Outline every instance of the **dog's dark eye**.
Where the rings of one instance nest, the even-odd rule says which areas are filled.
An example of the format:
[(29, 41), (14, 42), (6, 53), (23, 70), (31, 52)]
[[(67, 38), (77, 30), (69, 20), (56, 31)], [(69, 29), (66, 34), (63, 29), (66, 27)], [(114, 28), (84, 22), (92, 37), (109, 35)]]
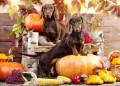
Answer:
[(52, 9), (52, 7), (49, 8)]
[(72, 24), (75, 24), (75, 21), (71, 21)]
[(44, 8), (44, 10), (47, 10), (47, 8)]

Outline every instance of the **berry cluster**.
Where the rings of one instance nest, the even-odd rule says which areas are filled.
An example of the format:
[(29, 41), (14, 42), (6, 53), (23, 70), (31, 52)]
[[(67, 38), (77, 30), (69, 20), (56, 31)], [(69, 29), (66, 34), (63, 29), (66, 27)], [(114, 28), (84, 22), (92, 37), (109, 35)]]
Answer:
[(85, 45), (87, 43), (91, 43), (92, 41), (91, 37), (89, 36), (84, 38), (85, 42)]
[(92, 41), (91, 37), (89, 36), (89, 32), (85, 30), (84, 29), (83, 33), (85, 44), (87, 43), (91, 43)]
[(24, 84), (24, 78), (22, 76), (22, 71), (14, 69), (12, 72), (12, 74), (6, 76), (6, 78), (5, 82), (11, 84)]

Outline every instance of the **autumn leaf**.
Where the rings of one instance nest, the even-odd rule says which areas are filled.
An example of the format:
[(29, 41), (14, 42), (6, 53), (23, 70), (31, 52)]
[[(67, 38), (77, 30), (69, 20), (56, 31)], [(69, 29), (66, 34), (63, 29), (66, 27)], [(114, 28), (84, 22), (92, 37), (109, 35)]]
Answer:
[(0, 0), (0, 5), (2, 5), (2, 7), (5, 7), (6, 4), (8, 4), (8, 0)]
[(71, 15), (73, 15), (76, 11), (75, 6), (74, 5), (71, 9)]
[(83, 3), (87, 3), (86, 2), (85, 0), (80, 0), (82, 4)]
[(16, 6), (11, 6), (13, 7), (9, 7), (7, 10), (7, 11), (12, 19), (13, 15), (14, 16), (17, 11), (17, 10)]
[(75, 4), (75, 8), (78, 14), (80, 13), (81, 7), (81, 6), (80, 2), (78, 2)]
[(108, 11), (104, 10), (103, 10), (99, 13), (102, 15), (108, 16), (109, 15)]
[(102, 10), (103, 10), (111, 4), (107, 1), (103, 1), (101, 2), (97, 5), (97, 6), (95, 11), (98, 12)]
[(59, 2), (59, 0), (54, 0), (55, 4), (58, 4)]
[(72, 3), (72, 7), (73, 6), (79, 1), (77, 0), (72, 0), (71, 5)]
[(91, 4), (98, 5), (96, 4), (100, 1), (98, 0), (89, 0), (93, 3)]
[(29, 0), (19, 0), (22, 1), (26, 3), (30, 3)]
[(84, 8), (88, 8), (87, 7), (85, 4), (81, 3), (81, 4)]
[(88, 3), (88, 8), (95, 7), (95, 6), (90, 0)]
[(19, 36), (22, 31), (21, 30), (21, 26), (18, 24), (14, 24), (12, 32), (10, 33), (10, 37), (13, 37), (16, 36), (14, 37), (19, 38)]
[(120, 17), (120, 5), (111, 5), (107, 7), (106, 10), (110, 12), (112, 15), (116, 15), (116, 16)]
[(117, 3), (117, 0), (109, 0), (112, 1), (113, 3)]
[(99, 2), (106, 1), (104, 0), (99, 0)]

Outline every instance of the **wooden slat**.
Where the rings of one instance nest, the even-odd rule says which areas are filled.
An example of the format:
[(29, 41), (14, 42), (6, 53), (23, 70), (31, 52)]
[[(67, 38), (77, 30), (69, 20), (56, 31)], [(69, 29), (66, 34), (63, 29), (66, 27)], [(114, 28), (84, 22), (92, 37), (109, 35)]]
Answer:
[(35, 52), (48, 52), (51, 48), (52, 50), (52, 46), (36, 46), (35, 48)]
[(9, 37), (9, 36), (12, 30), (12, 26), (0, 26), (0, 41), (12, 41), (14, 39)]
[(120, 18), (117, 17), (112, 15), (107, 16), (101, 15), (99, 15), (99, 16), (102, 21), (101, 22), (101, 26), (102, 26), (106, 27), (104, 26), (109, 27), (113, 27), (120, 26)]
[[(35, 49), (36, 54), (37, 53), (42, 52), (47, 52), (52, 49), (52, 46), (36, 46)], [(99, 51), (99, 47), (97, 46), (92, 45), (90, 51), (91, 52), (98, 52)]]
[[(12, 47), (12, 42), (0, 42), (0, 53), (3, 53), (8, 54), (9, 49)], [(13, 55), (16, 57), (23, 57), (17, 53), (21, 53), (22, 52), (21, 45), (19, 47), (14, 49), (13, 51)]]
[[(105, 43), (104, 46), (104, 54), (106, 57), (109, 53), (110, 52), (117, 49), (120, 49), (120, 32), (119, 34), (120, 30), (120, 27), (116, 26), (117, 27), (104, 27), (106, 26), (102, 27), (102, 26), (98, 28), (102, 30), (103, 30), (104, 34)], [(114, 22), (113, 21), (113, 23), (114, 23)]]
[(17, 20), (15, 19), (11, 19), (9, 15), (7, 14), (1, 13), (0, 16), (0, 26), (11, 26), (15, 24), (16, 22), (17, 24)]
[(11, 19), (8, 13), (0, 13), (0, 19)]

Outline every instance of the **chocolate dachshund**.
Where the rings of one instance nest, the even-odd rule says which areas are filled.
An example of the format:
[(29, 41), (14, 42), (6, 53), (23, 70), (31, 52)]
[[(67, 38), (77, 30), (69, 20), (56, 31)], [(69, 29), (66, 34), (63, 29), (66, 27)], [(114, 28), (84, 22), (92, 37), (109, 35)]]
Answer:
[(58, 23), (59, 15), (57, 10), (55, 6), (51, 4), (47, 4), (43, 6), (42, 5), (42, 9), (40, 13), (40, 18), (44, 17), (42, 18), (44, 18), (43, 26), (42, 27), (44, 35), (47, 39), (48, 42), (54, 42), (56, 45), (58, 42), (58, 40), (63, 39), (65, 34), (65, 31), (63, 27)]

